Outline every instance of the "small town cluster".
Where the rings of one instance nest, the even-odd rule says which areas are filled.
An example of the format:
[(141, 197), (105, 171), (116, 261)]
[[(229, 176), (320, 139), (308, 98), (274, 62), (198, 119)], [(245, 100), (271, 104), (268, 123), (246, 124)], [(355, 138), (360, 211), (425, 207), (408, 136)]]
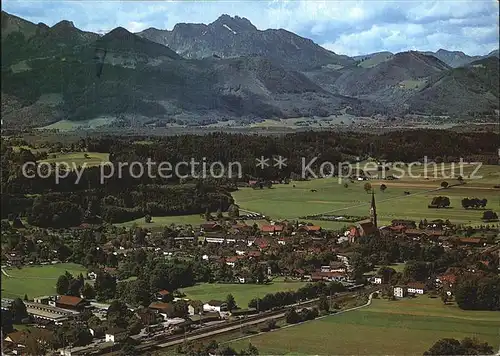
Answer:
[[(200, 335), (224, 328), (236, 329), (261, 323), (285, 308), (306, 303), (317, 303), (322, 296), (329, 300), (327, 311), (332, 312), (343, 308), (336, 297), (376, 292), (377, 297), (404, 298), (427, 293), (441, 297), (445, 303), (454, 298), (461, 307), (467, 309), (467, 303), (490, 303), (470, 296), (472, 290), (482, 283), (488, 285), (491, 275), (498, 274), (500, 246), (494, 242), (498, 230), (491, 226), (464, 230), (448, 221), (439, 220), (418, 222), (396, 219), (388, 226), (378, 226), (375, 197), (372, 193), (369, 218), (339, 231), (324, 230), (321, 226), (293, 221), (275, 221), (256, 213), (240, 214), (237, 206), (230, 207), (231, 217), (206, 215), (207, 221), (198, 227), (172, 225), (159, 232), (137, 227), (127, 229), (84, 224), (77, 228), (66, 230), (37, 229), (27, 232), (11, 227), (2, 234), (15, 242), (4, 256), (5, 264), (1, 269), (6, 279), (13, 268), (29, 268), (34, 265), (58, 265), (64, 262), (77, 262), (89, 268), (85, 275), (74, 276), (67, 272), (58, 279), (45, 281), (54, 284), (58, 294), (43, 296), (35, 295), (22, 298), (2, 298), (2, 328), (14, 330), (12, 325), (30, 324), (36, 326), (28, 331), (21, 329), (4, 334), (4, 349), (6, 354), (35, 354), (41, 350), (52, 350), (63, 355), (102, 354), (133, 345), (143, 348), (169, 346), (181, 343), (187, 335)], [(266, 285), (278, 280), (289, 285), (288, 292), (254, 296), (247, 305), (241, 305), (229, 292), (226, 298), (194, 298), (182, 291), (198, 283), (221, 285), (247, 284)], [(70, 246), (60, 243), (71, 235), (75, 238)], [(260, 226), (252, 221), (267, 221)]]

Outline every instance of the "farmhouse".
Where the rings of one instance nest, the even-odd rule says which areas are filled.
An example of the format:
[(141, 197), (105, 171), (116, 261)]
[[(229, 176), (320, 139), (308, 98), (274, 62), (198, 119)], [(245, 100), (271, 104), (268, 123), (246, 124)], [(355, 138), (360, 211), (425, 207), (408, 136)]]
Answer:
[(260, 230), (261, 230), (262, 233), (272, 235), (276, 234), (280, 234), (283, 230), (283, 226), (281, 225), (263, 225)]
[(445, 274), (437, 277), (436, 280), (437, 283), (442, 285), (443, 286), (450, 288), (455, 284), (457, 277), (455, 274), (450, 274)]
[(108, 342), (113, 342), (113, 343), (122, 341), (126, 339), (127, 337), (127, 333), (125, 329), (119, 328), (112, 328), (107, 331), (105, 335), (105, 341)]
[(200, 225), (201, 231), (207, 232), (220, 231), (223, 229), (222, 225), (218, 224), (220, 223), (213, 222), (209, 222), (211, 223), (205, 223)]
[(40, 328), (36, 328), (27, 330), (18, 331), (7, 334), (4, 340), (15, 350), (14, 353), (17, 354), (25, 354), (24, 349), (28, 343), (34, 343), (32, 342), (48, 345), (50, 344), (53, 337), (53, 332), (49, 330)]
[(407, 294), (406, 288), (402, 286), (395, 286), (393, 289), (393, 295), (398, 298), (402, 298), (406, 296)]
[(422, 283), (415, 282), (413, 283), (408, 283), (407, 286), (407, 291), (408, 293), (419, 294), (424, 294), (425, 290), (425, 285)]
[(223, 311), (227, 311), (227, 303), (226, 303), (222, 301), (214, 300), (210, 300), (210, 301), (204, 304), (203, 305), (203, 310), (207, 312), (212, 312), (216, 311), (219, 312)]
[(314, 281), (345, 281), (346, 277), (345, 273), (339, 272), (328, 272), (316, 271), (311, 274), (311, 280)]
[(163, 302), (167, 302), (172, 300), (172, 297), (169, 291), (167, 290), (159, 290), (155, 295), (156, 299)]
[(304, 232), (311, 235), (316, 235), (320, 233), (321, 231), (321, 226), (315, 225), (303, 225), (305, 226), (300, 226), (297, 230), (297, 232)]
[(64, 295), (56, 297), (55, 306), (60, 308), (72, 310), (82, 311), (88, 304), (86, 300), (79, 297), (69, 296)]

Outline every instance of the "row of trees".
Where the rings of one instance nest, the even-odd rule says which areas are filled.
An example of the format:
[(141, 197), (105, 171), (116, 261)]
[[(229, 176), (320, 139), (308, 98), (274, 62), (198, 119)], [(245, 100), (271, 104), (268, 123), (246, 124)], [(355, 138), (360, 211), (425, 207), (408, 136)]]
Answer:
[(84, 298), (91, 299), (95, 298), (96, 294), (93, 286), (87, 283), (84, 283), (84, 276), (80, 273), (78, 277), (74, 278), (72, 274), (67, 271), (62, 275), (58, 279), (56, 283), (56, 293), (60, 295), (79, 296), (83, 294)]
[(265, 311), (293, 304), (301, 301), (315, 298), (319, 295), (326, 294), (331, 294), (341, 292), (345, 290), (345, 288), (341, 283), (335, 282), (331, 282), (327, 284), (323, 282), (318, 282), (314, 283), (309, 283), (295, 291), (278, 292), (273, 294), (271, 293), (267, 294), (262, 298), (254, 298), (249, 302), (248, 307), (257, 309), (259, 311)]
[(317, 308), (307, 309), (309, 308), (304, 308), (299, 312), (296, 311), (295, 308), (291, 308), (285, 315), (286, 321), (289, 324), (296, 324), (300, 322), (308, 321), (309, 320), (313, 320), (319, 316), (319, 312)]
[(485, 208), (488, 202), (486, 198), (481, 199), (477, 198), (463, 198), (461, 202), (463, 208), (467, 209), (471, 208), (475, 209), (480, 208)]
[(462, 341), (451, 338), (445, 338), (439, 340), (428, 350), (424, 352), (424, 356), (445, 355), (490, 355), (495, 353), (493, 347), (486, 342), (482, 342), (475, 338), (464, 338)]

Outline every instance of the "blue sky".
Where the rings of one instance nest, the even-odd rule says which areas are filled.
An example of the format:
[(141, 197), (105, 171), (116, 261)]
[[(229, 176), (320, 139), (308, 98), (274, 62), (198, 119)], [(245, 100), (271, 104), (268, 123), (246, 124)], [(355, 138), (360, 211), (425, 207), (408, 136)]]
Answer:
[(493, 0), (403, 0), (381, 1), (376, 0), (360, 1), (306, 0), (240, 1), (94, 1), (34, 1), (2, 0), (2, 9), (36, 23), (43, 22), (50, 26), (63, 19), (70, 20), (80, 29), (97, 32), (105, 32), (121, 25), (134, 33), (150, 27), (170, 30), (178, 22), (211, 23), (223, 13), (248, 18), (258, 29), (283, 28), (313, 40), (317, 43), (339, 54), (356, 55), (386, 50), (394, 52), (409, 50), (436, 50), (443, 48), (450, 50), (459, 50), (471, 55), (483, 55), (498, 47), (499, 37), (499, 0)]

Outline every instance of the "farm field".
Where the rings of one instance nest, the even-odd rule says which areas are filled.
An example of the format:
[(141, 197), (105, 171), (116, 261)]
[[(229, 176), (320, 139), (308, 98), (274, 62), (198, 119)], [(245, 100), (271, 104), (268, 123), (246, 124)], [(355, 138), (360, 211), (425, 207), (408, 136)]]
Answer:
[[(80, 265), (72, 263), (60, 263), (62, 264), (38, 266), (25, 266), (20, 269), (14, 268), (2, 268), (1, 285), (1, 294), (2, 298), (14, 298), (18, 297), (23, 298), (26, 293), (30, 299), (39, 296), (56, 294), (56, 282), (59, 276), (63, 274), (67, 271), (76, 277), (81, 272), (86, 278), (86, 268)], [(11, 277), (8, 277), (3, 273), (4, 271)]]
[(330, 316), (322, 319), (232, 342), (231, 346), (238, 349), (247, 347), (249, 342), (256, 346), (261, 354), (304, 354), (373, 355), (392, 354), (421, 355), (439, 339), (447, 337), (460, 339), (473, 336), (487, 342), (497, 350), (500, 344), (499, 334), (500, 330), (497, 313), (484, 311), (464, 311), (453, 305), (444, 305), (439, 297), (432, 299), (425, 296), (420, 296), (415, 299), (392, 301), (375, 299), (369, 307), (343, 314)]
[[(55, 158), (51, 158), (50, 159), (51, 155), (46, 159), (41, 162), (55, 163), (64, 162), (71, 166), (75, 165), (76, 167), (83, 166), (85, 163), (87, 167), (98, 166), (103, 162), (107, 162), (109, 159), (109, 153), (89, 152), (73, 152), (71, 153), (57, 153)], [(87, 155), (87, 158), (84, 156)]]
[(204, 302), (211, 300), (225, 300), (228, 294), (232, 294), (234, 297), (237, 304), (240, 308), (247, 308), (250, 300), (256, 297), (262, 297), (269, 293), (275, 293), (281, 291), (293, 291), (307, 284), (306, 282), (285, 282), (281, 279), (278, 279), (267, 285), (247, 284), (213, 284), (205, 283), (181, 289), (182, 292), (186, 294), (186, 298), (194, 300), (200, 300)]
[[(439, 218), (448, 219), (453, 223), (459, 223), (476, 225), (481, 224), (482, 210), (467, 210), (461, 207), (461, 200), (465, 197), (475, 197), (488, 199), (487, 208), (498, 209), (500, 202), (500, 190), (492, 187), (500, 181), (500, 166), (485, 166), (477, 173), (483, 175), (483, 179), (471, 180), (466, 180), (467, 184), (439, 190), (441, 182), (445, 180), (454, 185), (457, 180), (445, 179), (427, 179), (409, 178), (392, 181), (375, 179), (369, 181), (375, 191), (379, 224), (388, 224), (394, 218), (417, 220), (426, 219), (430, 220)], [(240, 208), (262, 213), (276, 219), (296, 219), (303, 216), (325, 213), (338, 216), (346, 215), (357, 216), (368, 216), (371, 197), (363, 188), (366, 181), (356, 181), (352, 183), (345, 181), (338, 183), (338, 178), (323, 178), (306, 181), (294, 181), (286, 185), (275, 185), (270, 189), (262, 189), (242, 188), (232, 194)], [(443, 209), (431, 209), (427, 207), (433, 197), (440, 195), (449, 196), (451, 203), (451, 208)], [(341, 227), (350, 223), (317, 221), (317, 223), (327, 228), (330, 223), (332, 228)], [(414, 168), (413, 174), (424, 174), (424, 168)], [(464, 176), (473, 171), (474, 167), (466, 167)], [(379, 189), (381, 184), (385, 184), (388, 188), (383, 192)], [(411, 195), (405, 195), (404, 191), (409, 191)], [(345, 183), (349, 184), (347, 188), (343, 187)], [(387, 175), (392, 174), (389, 170)]]

